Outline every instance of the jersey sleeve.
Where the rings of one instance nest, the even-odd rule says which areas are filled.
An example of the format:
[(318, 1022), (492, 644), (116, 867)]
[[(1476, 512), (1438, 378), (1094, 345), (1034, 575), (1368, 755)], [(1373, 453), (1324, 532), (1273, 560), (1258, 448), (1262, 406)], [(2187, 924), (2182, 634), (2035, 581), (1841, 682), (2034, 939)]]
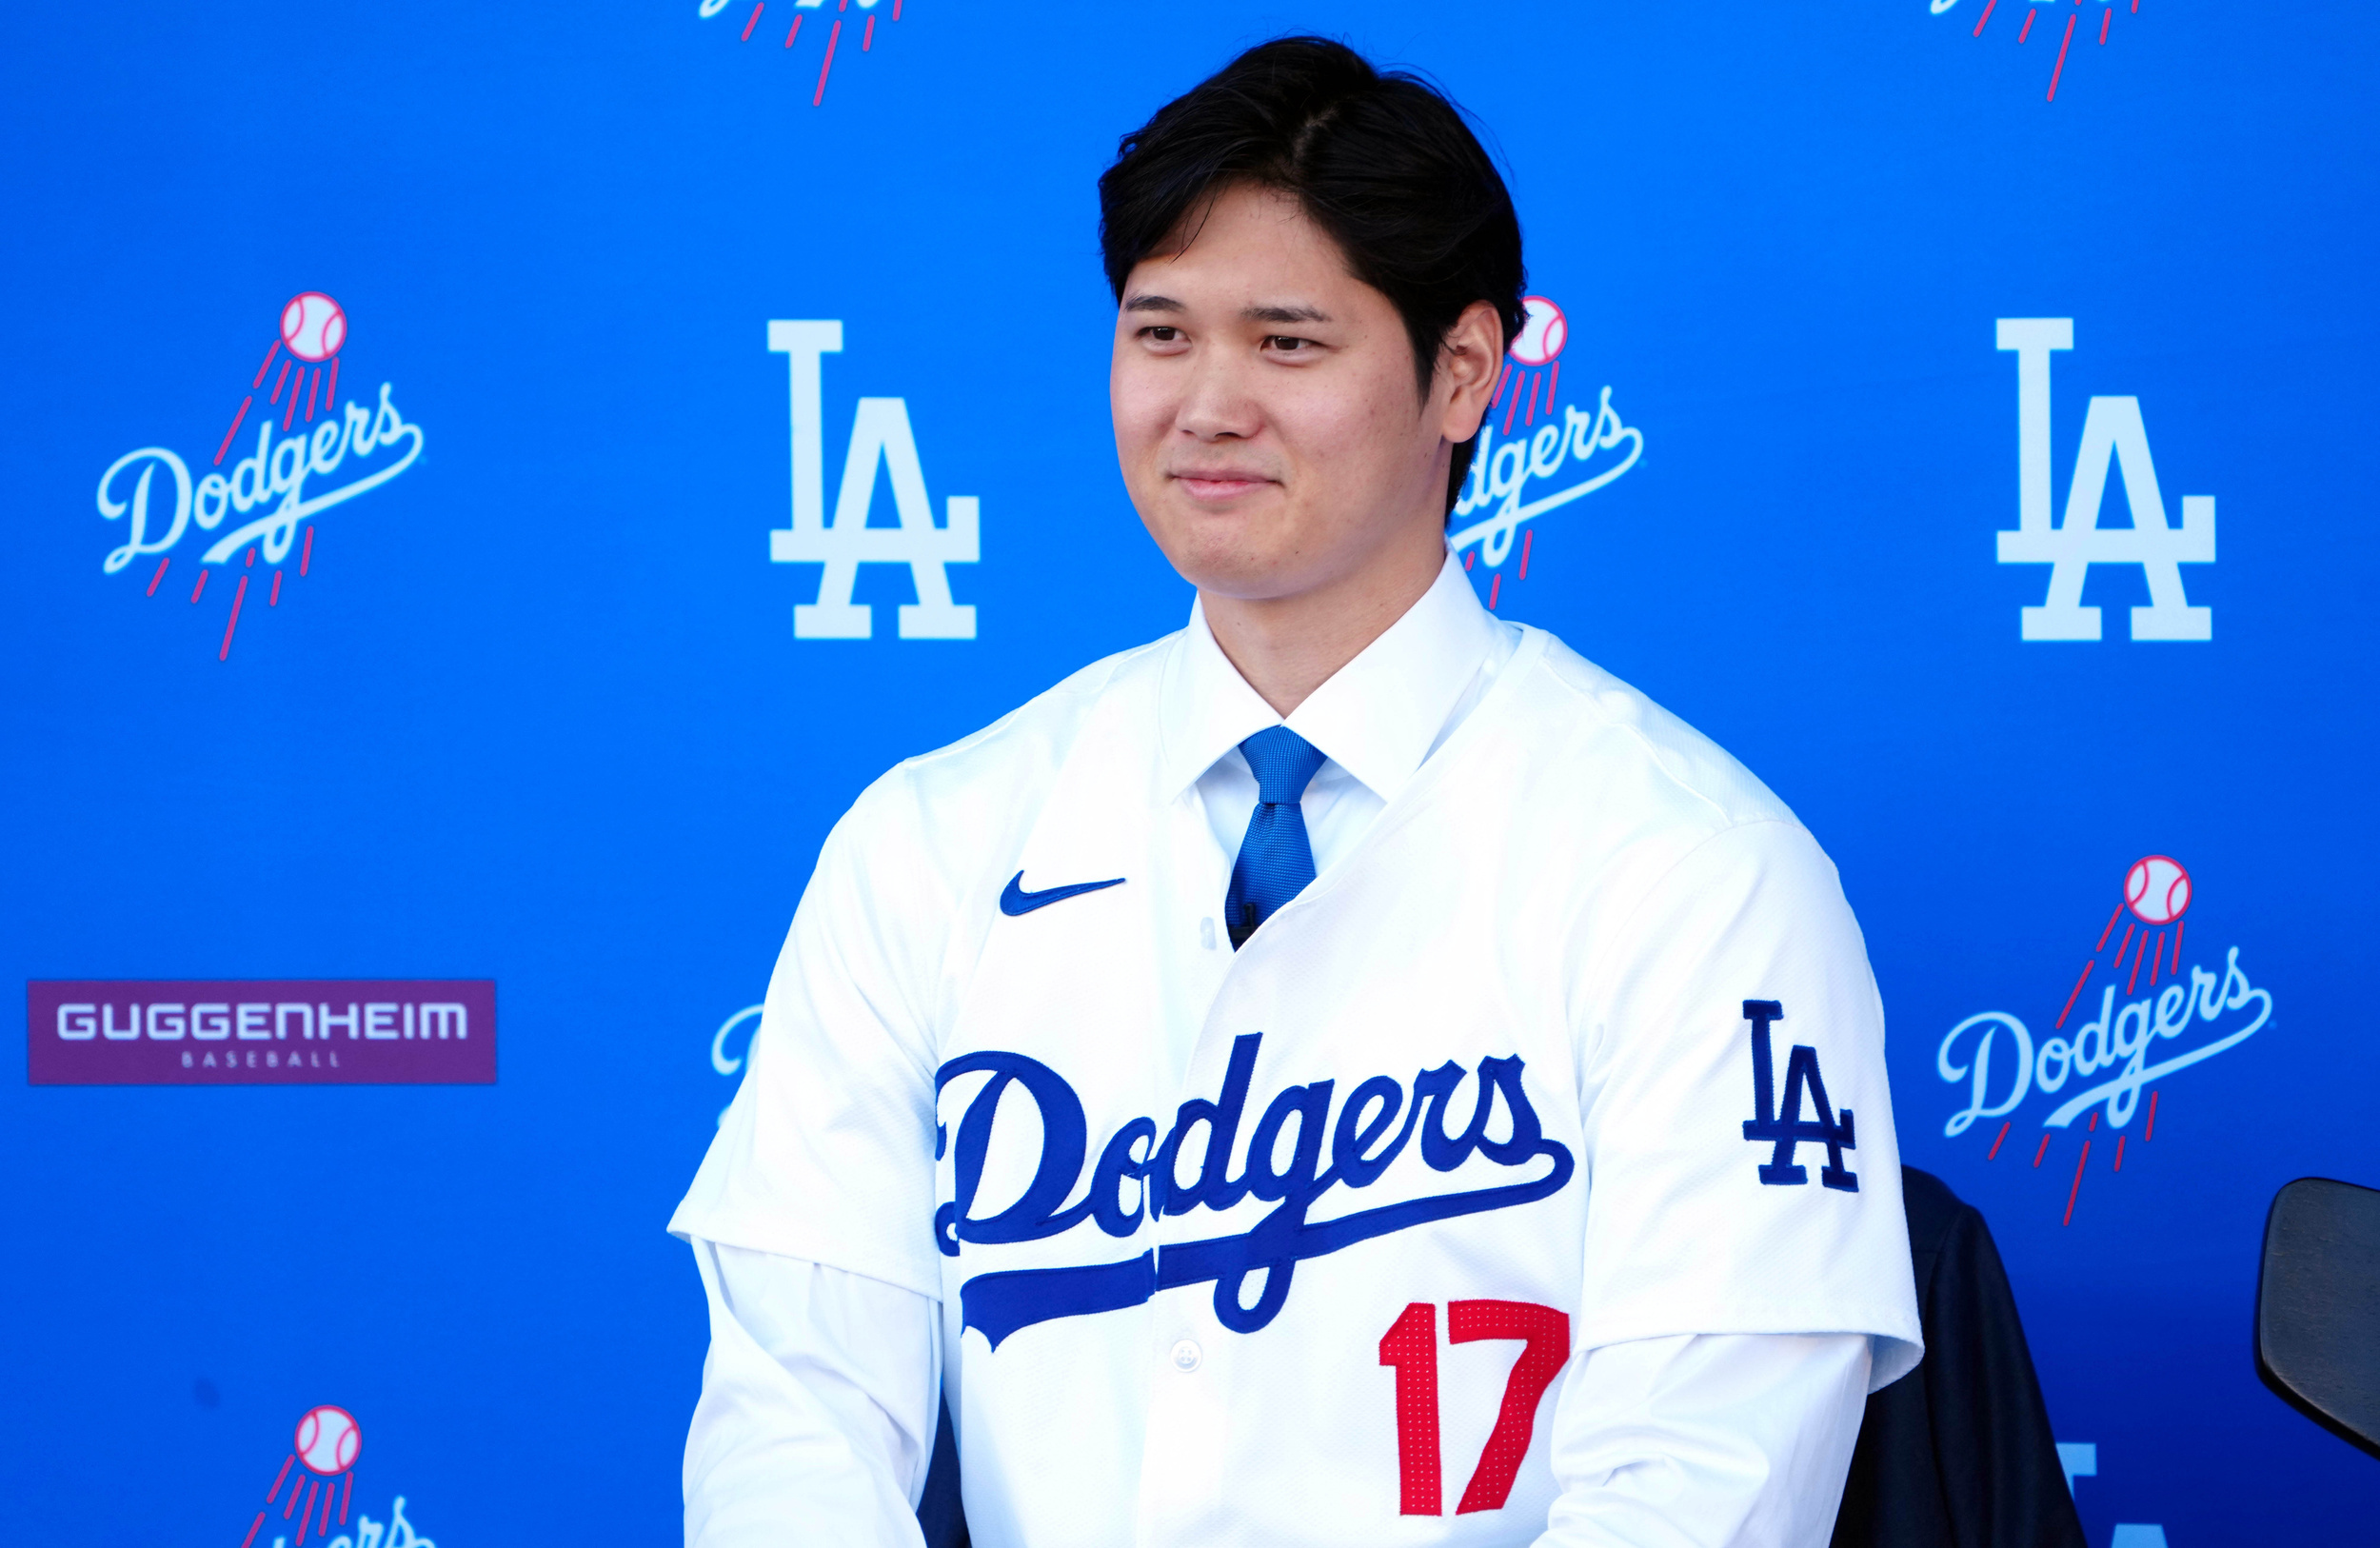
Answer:
[(1885, 1058), (1882, 1010), (1861, 938), (1832, 864), (1799, 824), (1779, 820), (1742, 823), (1710, 836), (1667, 868), (1611, 938), (1587, 951), (1579, 980), (1580, 1097), (1590, 1181), (1579, 1340), (1581, 1347), (1676, 1334), (1862, 1333), (1875, 1340), (1871, 1383), (1880, 1388), (1914, 1366), (1921, 1353)]
[(827, 1264), (939, 1300), (939, 1260), (932, 1245), (934, 1144), (932, 1008), (952, 905), (922, 835), (917, 804), (902, 770), (895, 770), (868, 790), (827, 838), (772, 976), (745, 1077), (688, 1192), (668, 1223), (673, 1234)]

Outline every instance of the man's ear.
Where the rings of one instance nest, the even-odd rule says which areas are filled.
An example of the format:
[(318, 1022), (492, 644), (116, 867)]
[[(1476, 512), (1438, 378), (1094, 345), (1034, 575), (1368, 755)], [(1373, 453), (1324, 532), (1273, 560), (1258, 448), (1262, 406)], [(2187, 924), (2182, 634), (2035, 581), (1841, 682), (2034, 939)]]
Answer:
[(1501, 321), (1492, 304), (1482, 300), (1470, 303), (1449, 330), (1440, 350), (1433, 386), (1433, 405), (1441, 404), (1439, 433), (1449, 443), (1461, 443), (1476, 435), (1492, 403), (1505, 351)]

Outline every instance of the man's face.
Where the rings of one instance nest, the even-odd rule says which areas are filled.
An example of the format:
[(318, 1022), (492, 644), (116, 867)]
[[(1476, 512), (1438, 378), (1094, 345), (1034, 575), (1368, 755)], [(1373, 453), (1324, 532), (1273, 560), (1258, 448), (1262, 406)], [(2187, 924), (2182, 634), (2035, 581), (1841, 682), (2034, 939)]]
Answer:
[(1475, 432), (1486, 395), (1440, 373), (1428, 402), (1418, 396), (1413, 347), (1395, 305), (1350, 273), (1341, 249), (1285, 194), (1238, 185), (1191, 216), (1196, 234), (1184, 248), (1170, 245), (1131, 270), (1117, 317), (1110, 394), (1121, 467), (1132, 499), (1149, 531), (1177, 569), (1203, 591), (1250, 600), (1292, 597), (1355, 576), (1386, 551), (1440, 541), (1449, 442)]

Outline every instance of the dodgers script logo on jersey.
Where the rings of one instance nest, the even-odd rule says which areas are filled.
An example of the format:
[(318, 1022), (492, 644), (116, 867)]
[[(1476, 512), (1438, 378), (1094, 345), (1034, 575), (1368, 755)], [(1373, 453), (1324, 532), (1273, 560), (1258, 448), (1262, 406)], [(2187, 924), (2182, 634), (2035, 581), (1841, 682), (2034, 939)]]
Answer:
[[(1220, 1213), (1250, 1198), (1275, 1205), (1247, 1232), (1154, 1248), (1133, 1259), (1092, 1265), (977, 1274), (962, 1285), (962, 1326), (980, 1329), (995, 1349), (1009, 1334), (1037, 1322), (1140, 1305), (1161, 1289), (1214, 1282), (1214, 1314), (1226, 1329), (1252, 1334), (1272, 1321), (1287, 1300), (1297, 1262), (1433, 1221), (1528, 1203), (1560, 1191), (1576, 1170), (1573, 1151), (1544, 1135), (1517, 1058), (1484, 1058), (1474, 1074), (1453, 1061), (1416, 1074), (1411, 1088), (1386, 1074), (1364, 1079), (1339, 1103), (1332, 1122), (1333, 1080), (1290, 1086), (1265, 1104), (1236, 1177), (1228, 1174), (1263, 1034), (1236, 1038), (1220, 1097), (1186, 1101), (1163, 1139), (1148, 1116), (1126, 1121), (1101, 1146), (1080, 1201), (1061, 1208), (1081, 1181), (1088, 1147), (1085, 1110), (1074, 1087), (1049, 1066), (1023, 1055), (987, 1050), (950, 1060), (937, 1074), (937, 1092), (964, 1077), (982, 1076), (965, 1103), (954, 1148), (946, 1122), (938, 1127), (936, 1159), (952, 1159), (955, 1195), (936, 1211), (935, 1238), (943, 1255), (958, 1258), (967, 1243), (1012, 1243), (1057, 1236), (1089, 1220), (1109, 1238), (1131, 1238), (1148, 1221), (1206, 1209)], [(1498, 1168), (1543, 1171), (1522, 1181), (1448, 1192), (1309, 1222), (1308, 1212), (1335, 1188), (1366, 1190), (1391, 1169), (1418, 1135), (1419, 1162), (1434, 1173), (1456, 1173), (1477, 1155)], [(1013, 1085), (1034, 1107), (1040, 1129), (1039, 1162), (1021, 1198), (993, 1215), (973, 1213), (1003, 1098)], [(1474, 1108), (1460, 1134), (1447, 1133), (1447, 1115), (1467, 1082)], [(1490, 1119), (1501, 1110), (1510, 1128), (1502, 1141), (1489, 1138)], [(1243, 1306), (1243, 1286), (1252, 1275), (1263, 1281), (1253, 1304)], [(1185, 1160), (1197, 1169), (1186, 1182), (1177, 1169)]]
[[(2163, 1082), (2241, 1046), (2268, 1025), (2275, 1008), (2271, 991), (2250, 981), (2238, 945), (2227, 945), (2214, 966), (2182, 967), (2193, 883), (2180, 862), (2163, 854), (2142, 857), (2125, 872), (2121, 899), (2107, 918), (2043, 1041), (2015, 1014), (1994, 1010), (1970, 1015), (1948, 1030), (1937, 1049), (1937, 1075), (1965, 1093), (1966, 1102), (1944, 1122), (1947, 1138), (1975, 1131), (1992, 1135), (1984, 1160), (1998, 1161), (2019, 1108), (2035, 1094), (2053, 1100), (2029, 1164), (2039, 1171), (2057, 1138), (2082, 1123), (2062, 1220), (2071, 1225), (2095, 1143), (2111, 1175), (2123, 1172), (2136, 1119), (2143, 1147), (2155, 1141)], [(2065, 1088), (2076, 1080), (2089, 1082), (2070, 1095)], [(2086, 992), (2097, 981), (2095, 1004)], [(2065, 1177), (2062, 1160), (2052, 1174)]]
[[(117, 458), (99, 478), (95, 505), (102, 519), (124, 523), (124, 542), (104, 555), (102, 572), (112, 577), (150, 555), (160, 556), (142, 594), (154, 598), (192, 525), (203, 534), (213, 534), (229, 514), (246, 518), (201, 551), (188, 603), (199, 605), (217, 568), (237, 563), (237, 578), (220, 641), (217, 659), (228, 661), (260, 556), (270, 575), (266, 606), (278, 607), (294, 546), (296, 576), (307, 576), (314, 559), (315, 516), (397, 478), (418, 459), (424, 443), (421, 426), (404, 420), (393, 403), (389, 382), (380, 384), (375, 407), (337, 401), (342, 347), (347, 337), (347, 312), (327, 294), (307, 290), (284, 307), (278, 329), (208, 466), (221, 468), (270, 377), (251, 453), (235, 461), (228, 475), (209, 470), (193, 483), (185, 459), (164, 446), (147, 446)], [(161, 507), (168, 492), (155, 482), (161, 468), (170, 481), (171, 513)], [(351, 457), (354, 463), (341, 483), (307, 485), (336, 478)]]
[[(1635, 466), (1644, 449), (1642, 430), (1624, 425), (1611, 402), (1612, 387), (1602, 386), (1594, 411), (1564, 406), (1557, 418), (1563, 352), (1570, 337), (1568, 317), (1556, 303), (1542, 295), (1525, 297), (1526, 325), (1510, 346), (1502, 378), (1478, 436), (1468, 478), (1450, 522), (1449, 547), (1463, 555), (1466, 570), (1481, 560), (1490, 572), (1499, 572), (1519, 539), (1518, 580), (1529, 577), (1535, 530), (1523, 526), (1608, 486)], [(1568, 480), (1551, 493), (1524, 499), (1533, 481)], [(1499, 604), (1502, 574), (1491, 573), (1487, 600), (1491, 610)]]
[[(790, 413), (791, 526), (770, 531), (769, 558), (777, 564), (823, 564), (816, 602), (795, 605), (792, 623), (797, 639), (866, 639), (874, 634), (873, 607), (853, 602), (853, 590), (862, 564), (896, 564), (907, 566), (918, 601), (898, 608), (898, 635), (903, 639), (974, 640), (977, 609), (952, 601), (945, 566), (979, 561), (979, 505), (975, 496), (948, 496), (945, 524), (936, 525), (904, 398), (866, 397), (859, 399), (832, 520), (826, 517), (823, 493), (823, 357), (844, 347), (841, 321), (771, 320), (766, 327), (768, 350), (788, 356)], [(899, 526), (871, 527), (868, 522), (880, 463), (888, 474)]]
[[(2021, 608), (2020, 636), (2025, 641), (2095, 641), (2102, 638), (2101, 608), (2080, 603), (2091, 566), (2140, 566), (2146, 579), (2152, 605), (2130, 609), (2130, 638), (2135, 641), (2210, 641), (2212, 637), (2211, 608), (2189, 605), (2178, 566), (2215, 561), (2215, 500), (2203, 494), (2183, 496), (2181, 527), (2170, 526), (2137, 397), (2091, 396), (2062, 520), (2052, 526), (2051, 356), (2074, 347), (2072, 318), (2005, 318), (1997, 320), (1997, 347), (2017, 354), (2019, 481), (2018, 527), (1997, 533), (1998, 563), (2052, 566), (2045, 603)], [(2100, 525), (2110, 469), (2122, 481), (2131, 515), (2129, 528)]]

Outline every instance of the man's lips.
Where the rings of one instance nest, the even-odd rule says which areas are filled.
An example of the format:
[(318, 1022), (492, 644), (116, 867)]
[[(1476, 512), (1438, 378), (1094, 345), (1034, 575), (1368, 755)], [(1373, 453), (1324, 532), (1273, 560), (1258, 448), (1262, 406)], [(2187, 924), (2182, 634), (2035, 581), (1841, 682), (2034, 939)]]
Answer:
[(1202, 469), (1173, 472), (1170, 476), (1195, 499), (1204, 503), (1225, 501), (1253, 491), (1275, 482), (1252, 471), (1230, 469)]

